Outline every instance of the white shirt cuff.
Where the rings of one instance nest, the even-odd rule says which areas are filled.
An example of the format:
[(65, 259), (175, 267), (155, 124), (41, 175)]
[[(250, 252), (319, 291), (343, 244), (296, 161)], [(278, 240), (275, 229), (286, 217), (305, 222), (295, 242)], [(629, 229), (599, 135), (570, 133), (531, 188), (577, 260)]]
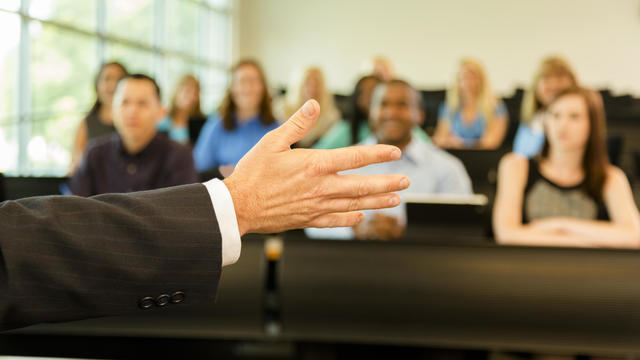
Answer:
[(203, 183), (209, 193), (219, 227), (222, 240), (221, 244), (222, 248), (222, 266), (234, 264), (239, 258), (241, 251), (241, 240), (235, 210), (231, 196), (225, 184), (217, 178), (215, 178)]

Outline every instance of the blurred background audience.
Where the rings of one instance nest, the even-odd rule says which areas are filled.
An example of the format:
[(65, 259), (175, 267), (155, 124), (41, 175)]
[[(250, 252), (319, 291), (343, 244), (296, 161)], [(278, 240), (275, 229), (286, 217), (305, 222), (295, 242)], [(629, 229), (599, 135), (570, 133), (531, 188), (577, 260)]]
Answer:
[(294, 74), (288, 88), (285, 96), (276, 103), (275, 110), (276, 116), (282, 121), (284, 121), (294, 114), (307, 100), (314, 99), (320, 103), (320, 114), (316, 123), (303, 139), (298, 142), (296, 146), (303, 147), (311, 147), (330, 129), (340, 121), (342, 115), (334, 104), (334, 99), (326, 84), (324, 75), (321, 69), (317, 67), (310, 67), (301, 72)]
[(604, 109), (592, 91), (581, 88), (569, 88), (559, 92), (549, 101), (546, 115), (542, 125), (545, 130), (545, 140), (539, 157), (528, 159), (516, 153), (509, 154), (501, 161), (498, 177), (498, 185), (493, 218), (496, 241), (502, 244), (595, 247), (640, 248), (640, 217), (626, 176), (621, 170), (609, 163), (606, 146), (606, 126)]
[(113, 120), (117, 134), (106, 135), (91, 142), (79, 168), (70, 179), (69, 188), (74, 195), (91, 196), (106, 193), (141, 191), (193, 183), (198, 181), (190, 148), (171, 140), (164, 134), (160, 134), (156, 129), (158, 122), (166, 113), (162, 106), (160, 89), (153, 78), (142, 74), (125, 75), (119, 82), (113, 99)]
[(575, 73), (567, 61), (558, 56), (552, 56), (543, 60), (536, 71), (529, 87), (525, 90), (520, 111), (520, 124), (517, 131), (514, 142), (514, 152), (530, 158), (538, 154), (542, 148), (545, 139), (543, 127), (544, 119), (547, 115), (546, 109), (550, 102), (558, 93), (571, 87), (575, 87), (579, 85), (577, 77)]
[(76, 169), (85, 151), (88, 141), (114, 132), (115, 130), (113, 123), (112, 104), (115, 89), (118, 82), (127, 72), (124, 66), (118, 62), (108, 62), (101, 66), (95, 78), (94, 85), (96, 96), (95, 102), (84, 119), (81, 122), (76, 132), (73, 149), (71, 167), (71, 173)]
[(277, 127), (278, 123), (272, 112), (272, 101), (264, 74), (258, 63), (252, 60), (242, 60), (235, 65), (231, 71), (232, 81), (216, 114), (210, 116), (202, 129), (193, 151), (197, 171), (216, 169), (224, 176), (228, 176), (237, 162), (269, 131)]
[(447, 93), (446, 102), (440, 106), (438, 123), (433, 138), (434, 143), (438, 146), (444, 148), (457, 148), (497, 149), (502, 143), (508, 126), (508, 114), (505, 106), (500, 99), (496, 97), (490, 85), (488, 77), (484, 68), (477, 60), (468, 58), (461, 61), (455, 81)]
[(183, 144), (194, 144), (206, 120), (201, 108), (200, 101), (200, 85), (197, 79), (192, 74), (187, 74), (182, 77), (178, 83), (172, 96), (168, 115), (158, 125), (158, 130), (167, 133), (169, 137), (173, 140)]

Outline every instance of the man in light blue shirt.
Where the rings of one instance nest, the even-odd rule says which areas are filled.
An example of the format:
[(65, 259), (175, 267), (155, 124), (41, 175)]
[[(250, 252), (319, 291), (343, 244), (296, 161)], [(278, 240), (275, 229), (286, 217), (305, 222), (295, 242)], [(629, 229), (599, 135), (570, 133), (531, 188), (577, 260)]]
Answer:
[[(411, 129), (423, 122), (423, 112), (421, 106), (421, 96), (410, 84), (400, 79), (377, 85), (373, 95), (369, 121), (373, 134), (358, 145), (389, 144), (399, 147), (403, 153), (401, 158), (393, 162), (377, 164), (350, 171), (344, 174), (368, 175), (397, 173), (408, 176), (412, 183), (405, 193), (472, 195), (471, 181), (461, 161), (446, 152), (419, 138), (412, 136)], [(402, 235), (407, 220), (402, 206), (392, 210), (366, 212), (367, 218), (355, 228), (331, 229), (307, 229), (307, 233), (310, 237), (327, 238), (336, 238), (389, 239), (396, 238)]]

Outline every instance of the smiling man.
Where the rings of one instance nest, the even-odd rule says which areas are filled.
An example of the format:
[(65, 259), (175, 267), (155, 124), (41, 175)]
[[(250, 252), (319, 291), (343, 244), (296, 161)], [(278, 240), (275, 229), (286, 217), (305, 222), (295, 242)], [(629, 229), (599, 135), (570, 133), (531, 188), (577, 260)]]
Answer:
[(359, 145), (384, 144), (398, 146), (404, 154), (399, 160), (383, 164), (376, 164), (354, 171), (361, 173), (400, 173), (408, 176), (412, 179), (412, 183), (407, 192), (416, 193), (471, 194), (471, 182), (461, 162), (453, 156), (418, 137), (412, 136), (411, 128), (422, 123), (424, 115), (421, 106), (421, 95), (410, 84), (402, 80), (392, 80), (377, 86), (374, 92), (371, 104), (369, 123), (373, 134)]
[[(410, 84), (402, 80), (393, 80), (376, 86), (371, 102), (369, 119), (372, 135), (358, 145), (386, 144), (396, 146), (402, 150), (402, 157), (395, 161), (371, 165), (345, 173), (348, 174), (367, 175), (390, 174), (401, 174), (411, 178), (411, 184), (406, 192), (420, 194), (472, 194), (472, 188), (470, 179), (463, 165), (458, 159), (419, 137), (412, 136), (412, 128), (422, 123), (424, 114), (421, 107), (421, 95)], [(403, 206), (398, 208), (365, 212), (367, 218), (352, 229), (306, 229), (307, 235), (314, 238), (349, 238), (389, 240), (402, 236), (407, 221)]]
[(131, 74), (121, 79), (114, 95), (113, 108), (114, 124), (118, 134), (99, 139), (90, 146), (79, 168), (69, 181), (69, 188), (74, 195), (89, 196), (105, 193), (119, 193), (154, 189), (186, 184), (195, 183), (198, 179), (190, 149), (185, 146), (171, 140), (165, 135), (157, 132), (156, 127), (157, 123), (165, 114), (160, 98), (160, 89), (153, 78), (142, 74)]
[[(421, 94), (405, 81), (395, 79), (377, 86), (372, 97), (369, 122), (373, 134), (360, 145), (386, 144), (397, 146), (402, 150), (403, 156), (395, 161), (382, 164), (376, 164), (352, 171), (352, 173), (366, 175), (396, 173), (408, 176), (411, 180), (411, 185), (405, 192), (423, 194), (472, 194), (472, 188), (470, 179), (463, 165), (458, 159), (419, 137), (412, 136), (411, 129), (417, 125), (421, 125), (424, 119), (424, 114), (421, 107)], [(374, 211), (367, 215), (367, 219), (353, 228), (356, 237), (362, 239), (372, 238), (385, 240), (401, 237), (406, 222), (402, 206), (391, 210)]]

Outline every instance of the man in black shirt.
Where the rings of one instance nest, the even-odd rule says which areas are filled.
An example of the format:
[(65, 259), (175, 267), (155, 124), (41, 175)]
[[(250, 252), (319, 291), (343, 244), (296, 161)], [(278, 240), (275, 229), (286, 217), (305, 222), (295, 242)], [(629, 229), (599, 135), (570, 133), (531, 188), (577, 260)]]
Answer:
[(191, 152), (188, 148), (169, 139), (163, 134), (159, 134), (156, 129), (156, 124), (166, 114), (160, 99), (160, 89), (153, 78), (140, 74), (131, 74), (121, 79), (114, 95), (113, 107), (114, 124), (118, 134), (98, 139), (90, 145), (79, 168), (69, 181), (69, 188), (74, 195), (89, 196), (105, 193), (129, 192), (154, 189), (193, 183), (198, 181)]

